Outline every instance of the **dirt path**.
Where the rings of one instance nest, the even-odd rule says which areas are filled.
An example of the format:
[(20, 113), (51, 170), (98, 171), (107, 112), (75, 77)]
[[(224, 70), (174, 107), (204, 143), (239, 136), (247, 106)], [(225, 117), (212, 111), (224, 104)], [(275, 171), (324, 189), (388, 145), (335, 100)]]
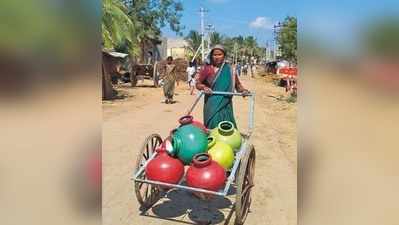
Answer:
[[(162, 89), (149, 87), (123, 88), (131, 97), (113, 102), (104, 102), (103, 109), (103, 225), (114, 225), (194, 224), (193, 221), (212, 220), (212, 224), (234, 224), (234, 214), (231, 218), (229, 223), (227, 219), (235, 200), (233, 195), (226, 198), (217, 198), (209, 202), (202, 202), (183, 191), (172, 191), (144, 215), (140, 215), (139, 206), (134, 193), (134, 185), (130, 179), (133, 171), (137, 153), (145, 137), (153, 133), (159, 133), (163, 138), (173, 128), (177, 125), (177, 120), (193, 103), (195, 96), (190, 96), (186, 85), (181, 82), (177, 90), (176, 104), (172, 105), (161, 104)], [(248, 89), (256, 91), (255, 117), (255, 129), (251, 140), (256, 149), (255, 185), (252, 195), (252, 207), (245, 224), (250, 225), (296, 225), (297, 198), (296, 127), (296, 104), (288, 103), (269, 96), (285, 95), (284, 89), (267, 82), (261, 77), (254, 78), (242, 77), (243, 83)], [(246, 128), (248, 110), (247, 105), (247, 99), (236, 98), (234, 102), (236, 116), (241, 130)], [(202, 120), (202, 105), (198, 104), (194, 114), (197, 119)]]

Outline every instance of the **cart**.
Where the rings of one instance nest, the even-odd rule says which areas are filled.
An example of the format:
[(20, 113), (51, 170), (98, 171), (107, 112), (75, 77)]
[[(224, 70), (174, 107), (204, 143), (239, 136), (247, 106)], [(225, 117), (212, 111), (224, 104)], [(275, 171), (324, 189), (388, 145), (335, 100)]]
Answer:
[(137, 64), (133, 66), (131, 71), (130, 74), (130, 78), (131, 86), (134, 87), (137, 85), (138, 80), (140, 80), (144, 81), (144, 79), (148, 79), (153, 81), (154, 88), (159, 86), (159, 76), (157, 70), (157, 62), (153, 63), (155, 64)]
[[(184, 184), (185, 175), (178, 184), (172, 184), (151, 180), (146, 177), (145, 170), (148, 163), (159, 154), (155, 151), (162, 143), (162, 137), (158, 134), (153, 134), (147, 137), (138, 155), (135, 169), (132, 180), (134, 180), (135, 191), (137, 199), (140, 204), (143, 211), (150, 209), (162, 196), (163, 192), (169, 191), (174, 188), (181, 189), (189, 191), (221, 196), (225, 197), (229, 192), (230, 189), (234, 184), (236, 188), (234, 209), (235, 213), (235, 225), (243, 225), (248, 214), (251, 203), (251, 191), (254, 186), (255, 147), (250, 142), (250, 137), (252, 133), (254, 125), (254, 109), (255, 93), (246, 94), (229, 92), (213, 92), (214, 95), (245, 96), (249, 96), (249, 108), (248, 133), (241, 133), (243, 140), (240, 148), (235, 154), (235, 159), (224, 186), (217, 192), (199, 188), (189, 187)], [(202, 91), (186, 115), (190, 115), (199, 101), (205, 95)], [(168, 190), (161, 187), (168, 187)]]

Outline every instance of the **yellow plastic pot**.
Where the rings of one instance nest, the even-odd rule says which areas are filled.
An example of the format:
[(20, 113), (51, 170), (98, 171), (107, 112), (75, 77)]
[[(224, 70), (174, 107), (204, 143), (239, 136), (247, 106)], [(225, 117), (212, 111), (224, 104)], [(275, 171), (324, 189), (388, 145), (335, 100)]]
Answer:
[(228, 170), (233, 166), (234, 158), (234, 153), (231, 147), (223, 142), (217, 141), (216, 142), (216, 138), (212, 136), (208, 136), (208, 154), (211, 155), (211, 159), (215, 161), (225, 169)]
[(242, 139), (241, 135), (237, 129), (235, 129), (233, 124), (229, 121), (223, 121), (218, 124), (218, 127), (215, 128), (211, 130), (210, 135), (216, 138), (216, 141), (220, 141), (224, 143), (229, 145), (233, 150), (237, 152), (240, 148), (242, 140)]

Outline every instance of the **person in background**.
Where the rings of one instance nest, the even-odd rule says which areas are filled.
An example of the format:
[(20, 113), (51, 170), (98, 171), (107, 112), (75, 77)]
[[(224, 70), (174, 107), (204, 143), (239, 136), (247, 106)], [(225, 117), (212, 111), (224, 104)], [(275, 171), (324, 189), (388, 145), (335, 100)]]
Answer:
[(236, 66), (236, 72), (239, 77), (241, 74), (241, 65), (239, 61)]
[(190, 83), (192, 79), (192, 77), (196, 72), (196, 70), (194, 66), (194, 63), (190, 61), (189, 64), (189, 65), (186, 70), (187, 74), (187, 82), (190, 88)]
[(246, 76), (248, 71), (248, 67), (247, 64), (244, 63), (242, 71), (244, 76), (245, 75)]
[(187, 77), (189, 87), (190, 89), (190, 95), (193, 95), (194, 92), (195, 82), (196, 69), (194, 63), (195, 62), (189, 62), (189, 67), (187, 67), (187, 71), (188, 79)]
[(165, 99), (164, 103), (168, 104), (172, 104), (174, 103), (173, 99), (175, 87), (176, 77), (176, 66), (177, 65), (173, 64), (173, 58), (172, 56), (168, 56), (167, 58), (167, 62), (165, 72), (163, 75), (162, 80), (163, 78), (163, 90), (165, 98)]

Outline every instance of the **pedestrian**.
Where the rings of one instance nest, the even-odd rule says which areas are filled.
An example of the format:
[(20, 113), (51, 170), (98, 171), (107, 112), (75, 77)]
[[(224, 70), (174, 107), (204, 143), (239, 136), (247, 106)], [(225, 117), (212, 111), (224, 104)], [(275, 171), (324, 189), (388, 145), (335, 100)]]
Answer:
[(236, 71), (238, 76), (242, 75), (241, 74), (241, 65), (239, 61), (236, 66)]
[(254, 64), (252, 63), (248, 66), (250, 67), (251, 76), (253, 79), (254, 75)]
[(242, 71), (244, 76), (245, 75), (246, 76), (248, 71), (248, 67), (247, 64), (244, 63)]
[(167, 62), (165, 72), (163, 75), (162, 80), (163, 78), (163, 90), (165, 98), (165, 99), (164, 103), (168, 104), (172, 104), (174, 103), (173, 99), (175, 87), (176, 77), (176, 66), (177, 65), (173, 64), (173, 58), (172, 56), (168, 56), (167, 58)]
[(189, 67), (187, 67), (188, 80), (188, 84), (190, 89), (190, 95), (193, 95), (194, 93), (195, 81), (196, 69), (194, 63), (195, 62), (189, 62)]
[(233, 73), (231, 65), (225, 61), (226, 55), (226, 51), (222, 45), (217, 45), (211, 50), (210, 55), (209, 64), (205, 65), (201, 70), (196, 82), (196, 88), (206, 93), (204, 101), (203, 116), (205, 125), (208, 129), (212, 129), (218, 126), (221, 121), (229, 121), (233, 123), (236, 128), (237, 128), (236, 122), (234, 116), (233, 109), (232, 96), (216, 95), (212, 95), (212, 91), (230, 92), (237, 91), (245, 94), (249, 94), (248, 90), (244, 88), (239, 79), (237, 73)]

